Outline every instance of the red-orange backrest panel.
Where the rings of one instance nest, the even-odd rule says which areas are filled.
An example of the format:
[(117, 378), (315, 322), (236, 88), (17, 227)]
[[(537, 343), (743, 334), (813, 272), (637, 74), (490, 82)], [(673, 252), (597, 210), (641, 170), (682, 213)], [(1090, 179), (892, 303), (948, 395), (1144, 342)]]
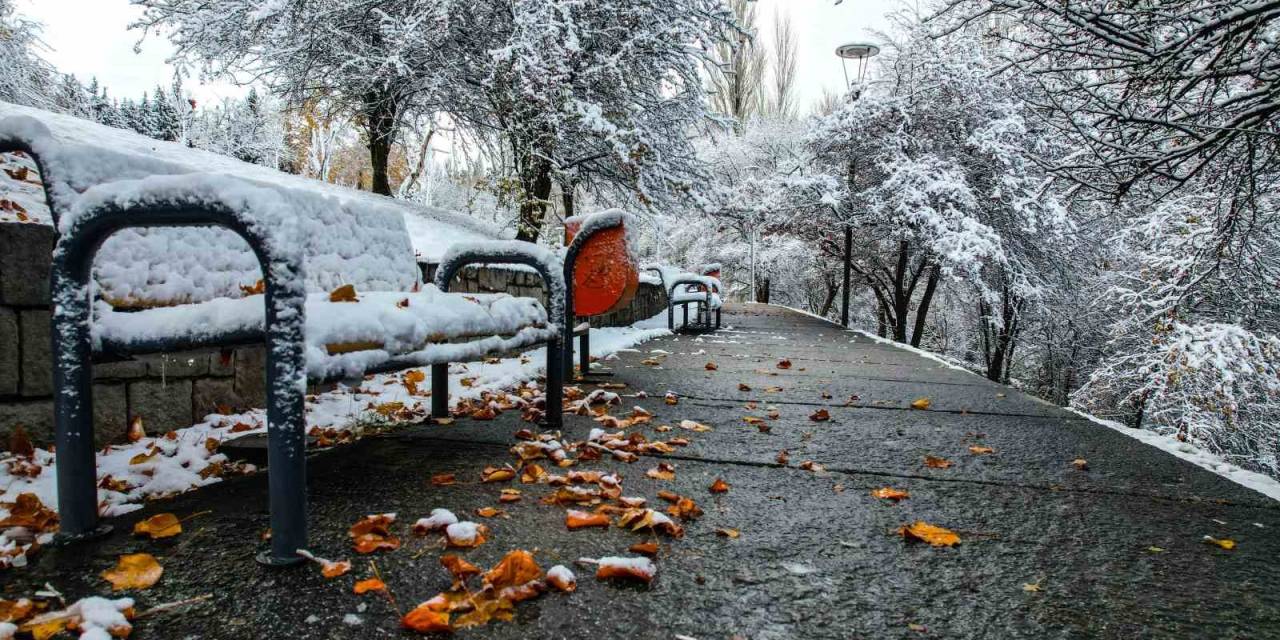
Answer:
[[(579, 317), (600, 315), (629, 305), (639, 287), (639, 274), (637, 266), (630, 261), (627, 249), (625, 230), (622, 226), (599, 232), (590, 238), (577, 256), (573, 287), (574, 312)], [(580, 225), (575, 222), (568, 222), (565, 228), (565, 241), (568, 246)]]

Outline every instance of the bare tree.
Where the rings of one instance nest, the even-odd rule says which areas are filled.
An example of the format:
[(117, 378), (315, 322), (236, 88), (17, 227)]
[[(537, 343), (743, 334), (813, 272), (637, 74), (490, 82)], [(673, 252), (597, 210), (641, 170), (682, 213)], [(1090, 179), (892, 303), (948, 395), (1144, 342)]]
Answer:
[(796, 113), (795, 87), (798, 55), (797, 35), (791, 17), (775, 10), (773, 49), (773, 66), (772, 70), (773, 90), (772, 112), (778, 116), (784, 118), (793, 118)]
[(720, 62), (720, 69), (710, 74), (712, 106), (715, 111), (736, 120), (736, 128), (740, 132), (742, 123), (748, 119), (763, 112), (767, 104), (766, 87), (767, 60), (765, 50), (759, 46), (755, 39), (758, 22), (757, 10), (752, 0), (730, 0), (728, 4), (735, 15), (739, 28), (730, 32), (717, 46), (716, 56)]

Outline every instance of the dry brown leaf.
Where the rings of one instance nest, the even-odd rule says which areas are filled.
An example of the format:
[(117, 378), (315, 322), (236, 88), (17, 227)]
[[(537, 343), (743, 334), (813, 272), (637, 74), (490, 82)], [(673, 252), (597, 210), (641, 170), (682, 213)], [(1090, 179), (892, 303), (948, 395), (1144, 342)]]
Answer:
[(347, 284), (334, 289), (330, 294), (329, 298), (330, 302), (341, 303), (357, 302), (358, 299), (354, 285)]
[(113, 568), (104, 571), (99, 575), (111, 583), (114, 591), (133, 589), (147, 589), (156, 583), (163, 573), (163, 569), (153, 555), (144, 553), (122, 555)]
[(960, 537), (954, 532), (945, 528), (927, 523), (923, 521), (918, 521), (912, 524), (901, 526), (897, 532), (907, 540), (916, 540), (928, 543), (932, 546), (939, 547), (943, 546), (950, 547), (960, 543)]
[(482, 507), (475, 510), (476, 515), (481, 517), (488, 518), (495, 517), (504, 513), (503, 511), (493, 507)]
[(530, 552), (523, 550), (514, 550), (505, 555), (502, 560), (484, 575), (484, 583), (497, 589), (523, 585), (539, 579), (542, 575), (542, 571)]
[(928, 410), (931, 405), (931, 400), (927, 397), (922, 397), (915, 400), (911, 403), (911, 408), (919, 410)]
[(792, 362), (788, 359), (782, 359), (777, 363), (776, 368), (786, 370), (792, 368)]
[(453, 630), (450, 624), (450, 614), (446, 611), (440, 611), (435, 609), (434, 599), (421, 604), (402, 617), (401, 621), (403, 626), (418, 633), (449, 633)]
[(440, 562), (459, 584), (469, 576), (482, 574), (481, 568), (454, 554), (447, 554), (441, 557)]
[(353, 592), (358, 595), (374, 591), (386, 591), (387, 587), (383, 581), (377, 577), (373, 577), (356, 582), (353, 587)]
[(930, 468), (946, 469), (952, 466), (952, 462), (942, 457), (930, 455), (926, 455), (925, 460), (925, 465)]
[(872, 490), (871, 494), (874, 498), (891, 500), (896, 502), (910, 497), (908, 491), (887, 487)]
[(596, 576), (599, 580), (614, 579), (619, 579), (640, 581), (649, 584), (656, 573), (656, 568), (648, 558), (640, 558), (602, 558), (598, 564)]
[(744, 383), (738, 383), (738, 390), (741, 392), (749, 392), (752, 390), (750, 386)]
[(646, 476), (652, 479), (668, 481), (674, 480), (675, 476), (675, 468), (671, 463), (659, 463), (657, 467), (650, 469), (646, 472)]
[(431, 477), (431, 484), (434, 486), (450, 486), (456, 484), (456, 477), (454, 473), (446, 473), (444, 474), (436, 474)]
[(23, 493), (18, 495), (14, 503), (8, 507), (9, 513), (0, 523), (0, 529), (11, 527), (22, 527), (37, 533), (41, 533), (56, 529), (58, 521), (58, 516), (56, 512), (44, 506), (35, 493)]
[(1078, 458), (1072, 461), (1072, 465), (1079, 471), (1084, 471), (1088, 470), (1088, 461), (1083, 458)]
[(566, 513), (566, 525), (569, 530), (575, 530), (594, 527), (609, 527), (612, 523), (610, 518), (606, 515), (602, 513), (590, 513), (578, 510), (568, 510)]
[(126, 437), (129, 443), (135, 443), (146, 437), (146, 434), (143, 425), (143, 420), (141, 416), (134, 416), (127, 427)]
[(631, 552), (637, 553), (651, 557), (656, 556), (659, 551), (659, 547), (657, 543), (653, 542), (642, 542), (631, 545), (628, 550)]
[(819, 409), (809, 416), (809, 419), (812, 421), (818, 422), (830, 420), (830, 415), (827, 409)]
[(179, 535), (183, 531), (179, 520), (173, 513), (161, 513), (135, 523), (133, 530), (134, 535), (145, 535), (153, 539), (167, 538)]
[(720, 528), (716, 530), (716, 534), (720, 536), (725, 537), (732, 539), (736, 539), (740, 537), (740, 531), (730, 528)]
[(362, 554), (367, 554), (381, 550), (394, 551), (400, 547), (400, 540), (389, 532), (389, 528), (395, 519), (392, 514), (368, 515), (350, 527), (349, 534), (356, 552)]
[(721, 478), (717, 478), (709, 487), (709, 491), (716, 494), (728, 492), (731, 486)]
[(972, 445), (968, 447), (969, 451), (973, 454), (987, 454), (994, 453), (994, 449), (990, 447), (977, 445)]
[(664, 403), (673, 406), (678, 404), (679, 400), (678, 396), (672, 392), (667, 392), (664, 397)]
[(819, 463), (811, 460), (805, 460), (798, 465), (800, 469), (817, 473), (820, 472), (825, 471), (825, 467)]
[(11, 432), (9, 437), (8, 450), (11, 454), (26, 458), (31, 458), (34, 454), (34, 448), (25, 429), (22, 425), (17, 425)]
[(789, 464), (790, 456), (788, 450), (784, 449), (777, 454), (775, 460), (778, 464), (785, 465)]
[(504, 482), (515, 478), (516, 474), (516, 470), (508, 465), (503, 467), (487, 467), (482, 470), (482, 483)]

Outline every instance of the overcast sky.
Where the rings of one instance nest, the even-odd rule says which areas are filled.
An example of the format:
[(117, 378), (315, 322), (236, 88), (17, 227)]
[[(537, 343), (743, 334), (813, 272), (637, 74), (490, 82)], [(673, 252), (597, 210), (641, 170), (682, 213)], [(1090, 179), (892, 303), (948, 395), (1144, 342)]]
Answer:
[[(174, 71), (165, 61), (172, 51), (167, 41), (151, 33), (141, 44), (141, 52), (133, 51), (141, 33), (126, 28), (141, 12), (126, 0), (18, 0), (19, 11), (44, 24), (43, 39), (50, 49), (43, 56), (63, 72), (70, 73), (85, 81), (94, 76), (116, 97), (137, 97), (159, 85), (169, 86)], [(886, 27), (884, 14), (900, 5), (898, 0), (846, 0), (837, 6), (834, 0), (758, 0), (763, 42), (770, 43), (775, 11), (790, 15), (799, 37), (798, 99), (804, 111), (827, 89), (839, 92), (844, 84), (840, 60), (833, 54), (836, 47), (847, 42), (870, 39), (872, 30)], [(206, 101), (241, 94), (241, 89), (222, 83), (197, 86), (198, 78), (192, 78), (187, 86), (199, 100)]]

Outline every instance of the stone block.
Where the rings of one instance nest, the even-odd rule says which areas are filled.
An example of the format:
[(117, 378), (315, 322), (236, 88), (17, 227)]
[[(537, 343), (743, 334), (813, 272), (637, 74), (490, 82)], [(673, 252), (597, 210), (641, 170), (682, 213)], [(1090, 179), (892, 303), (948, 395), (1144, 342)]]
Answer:
[(213, 376), (230, 376), (234, 375), (235, 349), (217, 349), (208, 354), (208, 362), (209, 374)]
[(95, 363), (93, 367), (93, 375), (95, 380), (118, 380), (137, 379), (147, 376), (147, 363), (139, 360), (130, 359), (111, 362)]
[(20, 335), (18, 321), (18, 315), (11, 309), (0, 307), (0, 396), (18, 395), (20, 387), (20, 358), (19, 343)]
[(57, 235), (53, 227), (40, 224), (20, 223), (0, 223), (0, 302), (7, 305), (46, 306), (50, 305), (49, 282), (52, 254)]
[(119, 444), (127, 441), (126, 435), (129, 417), (126, 388), (125, 384), (95, 384), (93, 388), (94, 400), (95, 443), (99, 448), (109, 444)]
[(0, 402), (0, 449), (7, 445), (9, 435), (19, 424), (25, 429), (33, 443), (39, 446), (45, 446), (53, 442), (54, 432), (53, 403), (50, 399)]
[(162, 382), (157, 380), (144, 380), (128, 383), (128, 412), (130, 421), (136, 416), (140, 416), (148, 433), (162, 433), (169, 430), (187, 427), (193, 424), (192, 405), (192, 381), (188, 379), (173, 379)]
[(49, 396), (53, 391), (50, 321), (50, 312), (46, 310), (25, 310), (19, 313), (19, 320), (21, 339), (22, 380), (20, 393), (25, 396)]
[(177, 378), (194, 377), (208, 374), (209, 366), (209, 359), (204, 353), (184, 352), (183, 353), (150, 355), (139, 358), (147, 363), (148, 375), (153, 378)]
[(236, 349), (234, 366), (235, 370), (233, 382), (233, 388), (236, 394), (242, 399), (246, 406), (257, 407), (264, 407), (266, 403), (266, 381), (265, 377), (266, 359), (265, 347), (245, 347)]
[(219, 412), (219, 407), (226, 407), (236, 411), (253, 408), (236, 393), (234, 379), (230, 378), (205, 378), (193, 380), (192, 403), (192, 409), (193, 417), (197, 420), (201, 420), (207, 415)]

